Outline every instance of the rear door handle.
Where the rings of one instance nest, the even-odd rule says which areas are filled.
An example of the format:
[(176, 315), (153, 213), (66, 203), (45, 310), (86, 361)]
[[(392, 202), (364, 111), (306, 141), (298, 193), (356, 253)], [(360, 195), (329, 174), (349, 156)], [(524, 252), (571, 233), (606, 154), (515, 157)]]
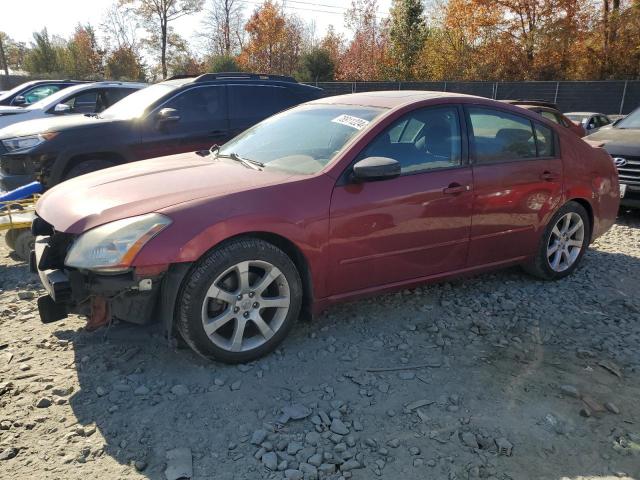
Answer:
[(443, 193), (446, 194), (452, 194), (450, 195), (460, 194), (466, 192), (470, 190), (470, 186), (468, 185), (461, 185), (457, 183), (451, 183), (449, 186), (443, 189)]
[(549, 182), (553, 181), (557, 179), (557, 175), (552, 172), (548, 171), (544, 171), (540, 176), (541, 179), (545, 181), (549, 181)]

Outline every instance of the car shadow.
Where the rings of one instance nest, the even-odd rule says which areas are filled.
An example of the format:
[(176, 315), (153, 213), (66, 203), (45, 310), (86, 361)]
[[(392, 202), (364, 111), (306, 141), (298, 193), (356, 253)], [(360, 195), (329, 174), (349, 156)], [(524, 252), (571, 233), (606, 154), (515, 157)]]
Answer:
[[(357, 447), (370, 466), (382, 456), (362, 442), (369, 437), (382, 444), (396, 437), (407, 447), (393, 451), (394, 461), (386, 463), (382, 478), (435, 478), (468, 475), (469, 464), (496, 478), (575, 478), (621, 471), (632, 473), (637, 457), (627, 453), (633, 423), (640, 415), (640, 384), (637, 371), (640, 331), (637, 295), (640, 259), (623, 254), (591, 249), (574, 275), (558, 282), (535, 281), (516, 268), (340, 305), (327, 310), (317, 321), (299, 324), (277, 352), (244, 366), (231, 366), (205, 360), (186, 349), (174, 349), (156, 328), (119, 324), (90, 334), (76, 328), (56, 331), (57, 338), (73, 343), (74, 367), (80, 387), (68, 400), (83, 435), (100, 435), (102, 447), (92, 451), (87, 461), (107, 455), (137, 475), (163, 480), (167, 450), (188, 446), (193, 456), (194, 478), (265, 478), (270, 475), (253, 455), (258, 448), (250, 444), (251, 433), (266, 425), (295, 439), (314, 428), (308, 419), (282, 427), (274, 427), (282, 406), (294, 402), (330, 410), (332, 399), (349, 403), (348, 418), (364, 424)], [(558, 389), (562, 384), (573, 384), (601, 404), (614, 401), (622, 413), (593, 412), (588, 419), (580, 415), (583, 403)], [(512, 456), (499, 455), (494, 446), (472, 450), (458, 439), (466, 430), (494, 439), (505, 437), (515, 448)], [(392, 368), (425, 363), (431, 364), (401, 378), (398, 372), (367, 373), (367, 367)], [(432, 470), (414, 469), (408, 447), (419, 446), (422, 460), (436, 462)], [(429, 402), (420, 416), (403, 412), (405, 404), (425, 397)], [(614, 362), (625, 374), (620, 378), (598, 365), (603, 361)], [(352, 472), (355, 479), (373, 478), (372, 467)], [(626, 216), (621, 221), (637, 225)]]

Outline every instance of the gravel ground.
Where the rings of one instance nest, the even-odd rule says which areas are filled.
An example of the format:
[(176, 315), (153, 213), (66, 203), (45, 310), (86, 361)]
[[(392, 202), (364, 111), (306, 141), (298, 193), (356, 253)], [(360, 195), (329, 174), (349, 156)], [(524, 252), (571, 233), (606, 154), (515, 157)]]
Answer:
[(84, 321), (77, 318), (42, 326), (37, 316), (35, 297), (42, 295), (37, 279), (0, 243), (0, 478), (26, 479), (148, 478), (247, 479), (379, 478), (390, 479), (640, 479), (640, 295), (640, 213), (629, 213), (588, 251), (580, 269), (571, 277), (553, 284), (537, 281), (514, 269), (334, 307), (316, 321), (300, 323), (278, 352), (253, 363), (234, 367), (204, 361), (187, 350), (169, 348), (156, 329), (118, 324), (94, 333), (83, 332)]

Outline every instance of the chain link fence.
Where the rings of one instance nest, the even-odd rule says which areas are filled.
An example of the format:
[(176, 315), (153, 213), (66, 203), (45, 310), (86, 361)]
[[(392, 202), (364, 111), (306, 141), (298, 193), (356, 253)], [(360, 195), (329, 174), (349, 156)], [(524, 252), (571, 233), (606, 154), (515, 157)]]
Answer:
[(392, 90), (430, 90), (469, 94), (501, 100), (501, 99), (540, 100), (556, 103), (562, 112), (579, 111), (591, 111), (608, 114), (627, 114), (640, 105), (640, 80), (621, 81), (540, 81), (518, 82), (320, 82), (311, 84), (324, 89), (327, 96), (371, 91)]

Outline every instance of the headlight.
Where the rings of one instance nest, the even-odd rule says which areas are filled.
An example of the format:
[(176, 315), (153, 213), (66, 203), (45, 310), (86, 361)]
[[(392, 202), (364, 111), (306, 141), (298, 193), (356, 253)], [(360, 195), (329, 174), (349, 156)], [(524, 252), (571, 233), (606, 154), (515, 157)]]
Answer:
[(55, 132), (50, 132), (41, 134), (20, 137), (16, 137), (3, 140), (1, 141), (8, 152), (11, 152), (30, 149), (54, 138), (59, 133)]
[(106, 224), (87, 231), (76, 240), (69, 251), (65, 260), (65, 265), (77, 268), (107, 272), (115, 272), (127, 270), (137, 254), (147, 242), (170, 224), (171, 220), (168, 217), (155, 213), (123, 219)]

